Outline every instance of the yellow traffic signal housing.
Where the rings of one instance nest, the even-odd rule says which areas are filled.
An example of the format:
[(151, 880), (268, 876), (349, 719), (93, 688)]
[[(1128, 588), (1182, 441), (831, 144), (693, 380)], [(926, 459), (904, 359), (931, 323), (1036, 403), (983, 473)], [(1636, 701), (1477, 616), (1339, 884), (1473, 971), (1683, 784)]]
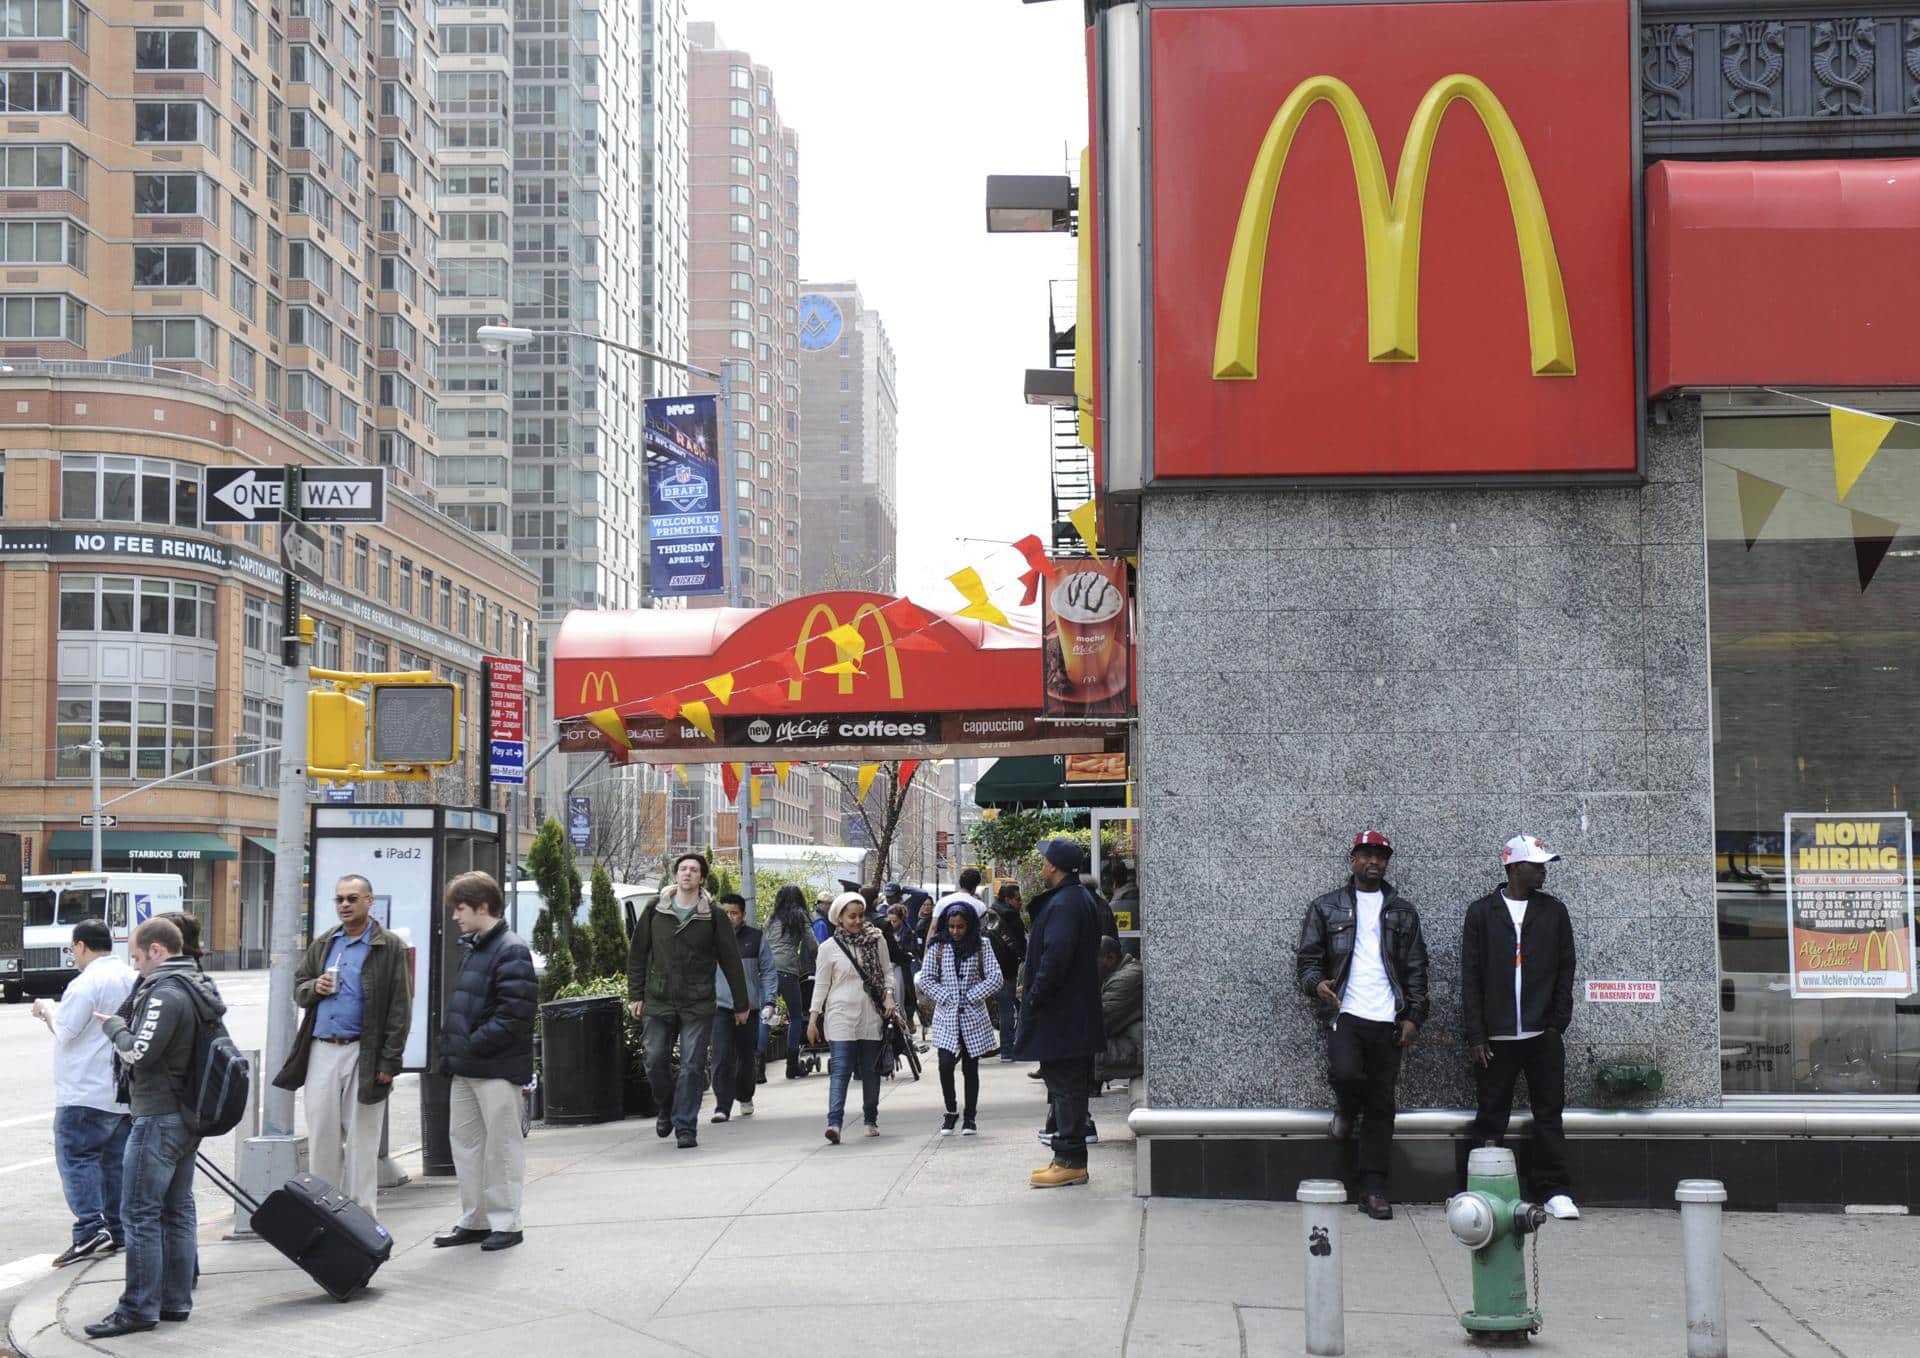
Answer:
[(338, 691), (315, 690), (308, 693), (308, 738), (306, 762), (311, 769), (358, 769), (366, 764), (367, 724), (367, 704), (360, 699)]

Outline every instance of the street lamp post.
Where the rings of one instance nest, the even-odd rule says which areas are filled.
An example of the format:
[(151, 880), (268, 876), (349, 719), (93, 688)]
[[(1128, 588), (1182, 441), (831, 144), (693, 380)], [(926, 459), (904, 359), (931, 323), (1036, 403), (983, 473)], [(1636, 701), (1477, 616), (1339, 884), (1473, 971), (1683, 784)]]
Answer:
[[(476, 329), (475, 338), (481, 345), (503, 351), (528, 345), (538, 338), (576, 338), (606, 346), (717, 383), (720, 400), (721, 465), (719, 478), (723, 489), (722, 559), (727, 578), (729, 606), (741, 606), (741, 562), (738, 547), (735, 455), (733, 430), (732, 369), (725, 361), (717, 371), (682, 362), (656, 352), (587, 332), (569, 329), (534, 329), (520, 326), (488, 325)], [(752, 808), (744, 779), (738, 809), (743, 878), (741, 891), (746, 900), (748, 917), (753, 917), (755, 909)]]

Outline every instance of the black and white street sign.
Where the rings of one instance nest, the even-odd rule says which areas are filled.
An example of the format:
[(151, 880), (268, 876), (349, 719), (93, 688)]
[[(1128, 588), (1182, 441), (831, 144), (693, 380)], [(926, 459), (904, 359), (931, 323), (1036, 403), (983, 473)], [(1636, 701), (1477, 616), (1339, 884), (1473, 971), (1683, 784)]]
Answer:
[(302, 523), (285, 523), (280, 525), (280, 561), (283, 569), (292, 571), (312, 582), (318, 582), (324, 574), (325, 550), (315, 530)]
[(117, 817), (109, 813), (103, 813), (97, 816), (91, 814), (81, 815), (80, 820), (83, 827), (92, 827), (97, 819), (102, 828), (111, 828), (117, 826)]
[[(309, 523), (384, 523), (386, 515), (386, 471), (385, 467), (355, 468), (303, 468), (300, 518)], [(246, 524), (274, 522), (282, 507), (284, 480), (281, 468), (205, 467), (201, 514), (204, 523)]]

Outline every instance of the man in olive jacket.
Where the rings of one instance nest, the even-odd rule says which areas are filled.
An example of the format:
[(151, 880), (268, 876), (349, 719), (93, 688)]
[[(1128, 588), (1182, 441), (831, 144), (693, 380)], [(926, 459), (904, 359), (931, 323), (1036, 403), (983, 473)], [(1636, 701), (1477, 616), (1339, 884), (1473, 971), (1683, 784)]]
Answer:
[(312, 1172), (376, 1215), (378, 1149), (384, 1103), (402, 1066), (412, 1013), (412, 963), (406, 944), (371, 917), (373, 890), (368, 878), (354, 873), (337, 881), (333, 900), (340, 923), (314, 940), (295, 968), (295, 1002), (307, 1011), (288, 1061), (274, 1081), (277, 1088), (305, 1088)]
[[(688, 852), (675, 860), (673, 889), (662, 891), (641, 913), (630, 943), (628, 966), (629, 1007), (633, 1018), (644, 1021), (642, 1042), (649, 1079), (659, 1110), (655, 1129), (660, 1138), (674, 1132), (678, 1148), (695, 1148), (714, 1016), (717, 1010), (716, 967), (734, 998), (734, 1023), (746, 1024), (751, 1012), (737, 936), (729, 920), (704, 889), (709, 867), (703, 855)], [(671, 1053), (677, 1037), (681, 1059), (677, 1091), (671, 1067)]]

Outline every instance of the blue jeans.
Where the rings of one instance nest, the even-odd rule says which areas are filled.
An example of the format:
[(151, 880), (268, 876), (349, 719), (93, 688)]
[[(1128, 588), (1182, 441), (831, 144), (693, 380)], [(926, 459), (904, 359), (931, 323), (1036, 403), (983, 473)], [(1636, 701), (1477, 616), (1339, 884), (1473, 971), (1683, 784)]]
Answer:
[(76, 1105), (57, 1107), (54, 1120), (55, 1156), (66, 1200), (74, 1216), (73, 1243), (77, 1245), (93, 1238), (104, 1228), (115, 1241), (122, 1241), (121, 1190), (125, 1146), (132, 1126), (129, 1115)]
[(179, 1113), (134, 1118), (125, 1148), (122, 1209), (125, 1237), (125, 1286), (117, 1310), (138, 1319), (156, 1323), (161, 1311), (185, 1313), (193, 1308), (192, 1290), (197, 1262), (197, 1216), (193, 1197), (194, 1157), (200, 1142), (188, 1132)]
[(877, 1126), (880, 1083), (878, 1066), (881, 1044), (879, 1040), (833, 1041), (829, 1040), (829, 1086), (828, 1123), (836, 1128), (843, 1124), (846, 1099), (852, 1077), (857, 1071), (861, 1079), (864, 1123)]
[(1016, 988), (1012, 980), (1005, 980), (997, 997), (999, 1014), (1000, 1054), (1003, 1059), (1012, 1059), (1019, 1009), (1019, 1001), (1015, 993)]
[[(643, 1049), (650, 1083), (657, 1105), (665, 1115), (670, 1109), (673, 1126), (680, 1131), (696, 1131), (707, 1080), (708, 1053), (712, 1029), (712, 1015), (668, 1010), (661, 1014), (648, 1013), (643, 1021)], [(671, 1056), (676, 1035), (679, 1041), (681, 1057), (677, 1088), (672, 1073)]]

